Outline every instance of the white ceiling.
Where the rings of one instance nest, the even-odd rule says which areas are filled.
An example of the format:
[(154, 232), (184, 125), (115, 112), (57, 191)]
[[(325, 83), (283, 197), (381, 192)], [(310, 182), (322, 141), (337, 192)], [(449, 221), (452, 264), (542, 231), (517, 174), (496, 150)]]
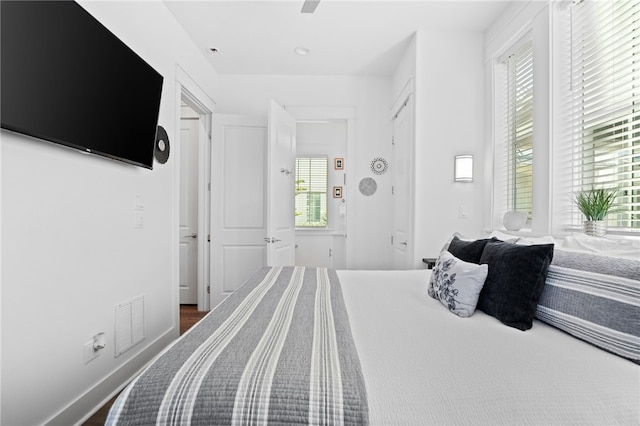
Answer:
[[(392, 74), (413, 33), (417, 30), (485, 31), (510, 3), (505, 0), (474, 0), (372, 1), (322, 0), (314, 14), (300, 14), (303, 0), (269, 1), (222, 1), (218, 0), (200, 1), (166, 1), (167, 7), (202, 51), (219, 74), (342, 75), (376, 75), (387, 76)], [(307, 56), (297, 56), (292, 51), (298, 46), (304, 46), (312, 52)], [(214, 54), (208, 53), (212, 46), (220, 51)]]

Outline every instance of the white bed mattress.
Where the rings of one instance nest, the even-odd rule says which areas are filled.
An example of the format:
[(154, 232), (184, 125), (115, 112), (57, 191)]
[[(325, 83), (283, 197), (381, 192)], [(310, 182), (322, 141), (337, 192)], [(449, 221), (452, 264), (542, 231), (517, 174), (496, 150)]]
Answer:
[(460, 318), (450, 313), (440, 302), (429, 297), (426, 290), (430, 270), (412, 271), (338, 271), (350, 320), (366, 383), (372, 425), (483, 424), (491, 425), (594, 424), (640, 424), (640, 366), (581, 341), (540, 321), (534, 321), (533, 329), (523, 332), (505, 325), (478, 310), (471, 318)]

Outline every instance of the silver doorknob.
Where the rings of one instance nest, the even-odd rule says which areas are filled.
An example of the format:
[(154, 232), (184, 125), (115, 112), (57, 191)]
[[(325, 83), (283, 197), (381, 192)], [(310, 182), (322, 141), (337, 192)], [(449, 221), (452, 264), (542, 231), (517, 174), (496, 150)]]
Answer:
[(191, 235), (184, 236), (187, 238), (193, 238), (193, 239), (197, 238), (197, 234), (196, 233), (192, 233)]
[(401, 242), (400, 245), (402, 245), (407, 246), (408, 244), (406, 240), (405, 242)]

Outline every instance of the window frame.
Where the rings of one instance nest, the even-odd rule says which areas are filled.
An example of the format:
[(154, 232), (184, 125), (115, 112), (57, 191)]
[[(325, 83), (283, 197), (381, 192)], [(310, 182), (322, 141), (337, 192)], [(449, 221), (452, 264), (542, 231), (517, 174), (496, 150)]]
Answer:
[(511, 126), (515, 121), (514, 112), (518, 105), (512, 101), (515, 99), (514, 93), (510, 91), (515, 75), (511, 76), (508, 63), (516, 54), (529, 44), (531, 84), (529, 95), (531, 99), (529, 113), (531, 130), (528, 135), (530, 169), (527, 173), (530, 183), (525, 189), (529, 194), (527, 211), (528, 215), (526, 227), (530, 228), (532, 223), (534, 204), (533, 194), (534, 190), (533, 160), (535, 144), (534, 135), (537, 131), (535, 127), (534, 100), (536, 89), (535, 83), (534, 52), (535, 48), (532, 29), (528, 28), (515, 41), (510, 43), (500, 54), (494, 57), (493, 66), (493, 83), (494, 105), (493, 111), (494, 127), (494, 140), (492, 152), (493, 168), (491, 185), (492, 201), (492, 229), (502, 229), (502, 220), (505, 213), (512, 210), (521, 210), (514, 188), (518, 187), (514, 180), (517, 176), (514, 157), (517, 147), (513, 139), (518, 136)]
[[(508, 69), (507, 82), (508, 87), (507, 124), (508, 136), (507, 140), (508, 172), (508, 182), (507, 205), (509, 209), (522, 211), (523, 206), (527, 211), (527, 223), (530, 225), (533, 208), (533, 165), (534, 145), (533, 141), (534, 127), (534, 107), (533, 90), (534, 86), (533, 41), (530, 34), (513, 49), (513, 53), (505, 60)], [(522, 64), (516, 60), (531, 62), (527, 72), (531, 74), (530, 78), (524, 81), (531, 87), (524, 87), (513, 83), (524, 77), (517, 69)], [(531, 129), (522, 131), (521, 126), (526, 126)], [(523, 102), (523, 97), (530, 98), (529, 102)], [(527, 50), (520, 57), (516, 58), (523, 50)], [(522, 186), (522, 181), (530, 181)], [(509, 63), (513, 57), (515, 63)], [(524, 107), (527, 111), (521, 111)], [(524, 192), (524, 196), (519, 195)]]
[[(294, 221), (296, 230), (324, 230), (329, 229), (329, 156), (323, 154), (317, 155), (301, 154), (296, 156), (295, 165), (294, 205), (295, 211)], [(324, 159), (324, 178), (325, 184), (324, 191), (310, 191), (306, 189), (300, 193), (299, 159), (308, 159), (311, 161), (315, 159)], [(304, 193), (307, 194), (307, 204), (306, 208), (308, 209), (309, 201), (308, 195), (314, 195), (313, 199), (320, 201), (319, 212), (320, 216), (319, 220), (311, 221), (307, 220), (304, 224), (299, 224), (297, 218), (305, 213), (303, 212), (298, 213), (298, 196)], [(312, 178), (312, 167), (311, 164), (308, 177)], [(309, 186), (314, 185), (311, 181)], [(323, 200), (324, 202), (324, 211), (323, 210)], [(306, 219), (309, 219), (308, 214)]]

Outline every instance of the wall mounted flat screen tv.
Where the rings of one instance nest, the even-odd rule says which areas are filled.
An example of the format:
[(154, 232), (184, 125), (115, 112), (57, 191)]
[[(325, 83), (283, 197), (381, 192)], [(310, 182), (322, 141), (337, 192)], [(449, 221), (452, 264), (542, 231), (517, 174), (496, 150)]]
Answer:
[(152, 169), (163, 77), (77, 3), (72, 1), (1, 1), (1, 87), (0, 119), (2, 128), (147, 168)]

